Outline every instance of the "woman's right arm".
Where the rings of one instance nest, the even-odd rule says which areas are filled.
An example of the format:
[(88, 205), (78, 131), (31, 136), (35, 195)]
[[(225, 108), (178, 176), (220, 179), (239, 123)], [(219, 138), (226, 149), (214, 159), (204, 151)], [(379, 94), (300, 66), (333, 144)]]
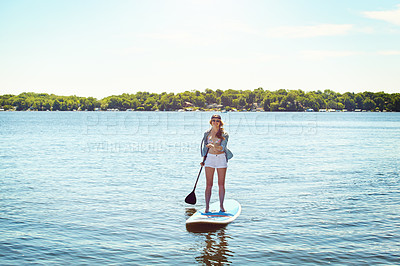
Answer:
[(206, 141), (208, 134), (207, 130), (204, 134), (201, 145), (201, 156), (204, 157), (208, 149), (206, 145)]

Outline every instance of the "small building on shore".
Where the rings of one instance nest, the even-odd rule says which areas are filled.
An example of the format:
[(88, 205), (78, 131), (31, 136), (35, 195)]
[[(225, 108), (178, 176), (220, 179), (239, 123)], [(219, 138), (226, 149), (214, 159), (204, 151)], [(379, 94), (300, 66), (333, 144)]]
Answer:
[(190, 102), (186, 102), (188, 101), (184, 102), (183, 107), (193, 107), (193, 104)]
[(217, 104), (218, 103), (214, 103), (207, 105), (207, 109), (218, 109), (223, 108), (223, 105)]

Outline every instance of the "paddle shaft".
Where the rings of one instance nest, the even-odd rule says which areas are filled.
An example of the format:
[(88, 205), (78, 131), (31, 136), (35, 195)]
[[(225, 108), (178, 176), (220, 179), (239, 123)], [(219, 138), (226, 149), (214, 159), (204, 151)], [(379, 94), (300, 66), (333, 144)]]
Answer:
[(193, 191), (194, 192), (196, 188), (199, 178), (200, 175), (203, 168), (203, 164), (204, 164), (207, 157), (207, 156), (209, 149), (207, 149), (207, 151), (203, 159), (202, 165), (199, 171), (195, 184)]

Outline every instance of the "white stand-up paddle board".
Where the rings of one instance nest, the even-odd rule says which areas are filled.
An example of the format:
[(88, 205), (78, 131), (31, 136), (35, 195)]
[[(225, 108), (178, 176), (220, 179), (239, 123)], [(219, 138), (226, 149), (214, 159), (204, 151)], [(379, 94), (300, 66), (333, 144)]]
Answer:
[(220, 205), (219, 201), (212, 204), (210, 206), (209, 212), (205, 213), (205, 209), (199, 210), (186, 220), (186, 225), (205, 224), (211, 224), (222, 225), (227, 224), (233, 221), (240, 215), (241, 211), (241, 205), (235, 200), (231, 199), (229, 200), (225, 200), (224, 203), (225, 212), (220, 212)]

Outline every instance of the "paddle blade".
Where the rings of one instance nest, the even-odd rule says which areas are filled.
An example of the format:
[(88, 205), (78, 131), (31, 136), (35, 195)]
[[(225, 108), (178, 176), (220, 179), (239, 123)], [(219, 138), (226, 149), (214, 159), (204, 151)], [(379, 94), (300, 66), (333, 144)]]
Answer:
[(193, 204), (192, 205), (196, 204), (196, 199), (195, 192), (193, 191), (185, 198), (185, 202), (189, 204)]

